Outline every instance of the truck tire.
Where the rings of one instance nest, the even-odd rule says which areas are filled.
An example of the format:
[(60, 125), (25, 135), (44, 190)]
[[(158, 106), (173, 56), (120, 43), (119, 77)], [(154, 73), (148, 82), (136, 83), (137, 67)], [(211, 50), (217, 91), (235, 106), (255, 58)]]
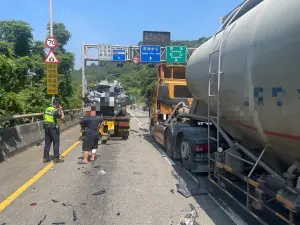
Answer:
[(151, 120), (149, 127), (150, 137), (153, 138), (154, 138), (154, 125), (152, 121)]
[(167, 128), (164, 139), (165, 145), (165, 150), (168, 157), (173, 158), (173, 150), (172, 137), (172, 133), (169, 128), (168, 130)]
[(182, 140), (181, 138), (180, 147), (180, 151), (182, 162), (184, 168), (190, 171), (191, 170), (192, 158), (191, 148), (190, 148), (188, 143), (185, 137), (183, 136)]

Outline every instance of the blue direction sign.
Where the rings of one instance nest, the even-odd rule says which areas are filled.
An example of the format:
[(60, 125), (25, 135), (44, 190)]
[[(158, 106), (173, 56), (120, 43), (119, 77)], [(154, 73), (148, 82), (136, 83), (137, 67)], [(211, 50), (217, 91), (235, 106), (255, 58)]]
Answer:
[(112, 51), (112, 60), (115, 61), (126, 61), (126, 54), (125, 50), (115, 49)]
[(157, 63), (161, 62), (161, 46), (141, 45), (143, 46), (140, 46), (140, 61), (143, 63)]

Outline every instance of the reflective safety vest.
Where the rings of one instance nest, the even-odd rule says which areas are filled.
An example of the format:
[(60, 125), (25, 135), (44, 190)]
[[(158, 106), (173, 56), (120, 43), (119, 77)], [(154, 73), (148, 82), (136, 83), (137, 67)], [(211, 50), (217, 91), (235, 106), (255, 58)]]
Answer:
[(52, 124), (56, 123), (58, 126), (60, 123), (60, 119), (56, 118), (58, 119), (54, 119), (54, 113), (58, 110), (52, 106), (48, 107), (44, 112), (44, 122), (48, 124)]

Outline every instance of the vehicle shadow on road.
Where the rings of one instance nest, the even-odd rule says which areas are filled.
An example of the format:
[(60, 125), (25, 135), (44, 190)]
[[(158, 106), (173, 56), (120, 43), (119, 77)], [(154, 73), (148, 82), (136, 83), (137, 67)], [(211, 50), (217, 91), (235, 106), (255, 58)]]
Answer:
[[(192, 198), (199, 204), (194, 208), (198, 209), (201, 208), (206, 214), (214, 224), (219, 225), (236, 224), (226, 216), (224, 216), (224, 213), (214, 201), (208, 194), (208, 187), (209, 189), (208, 183), (207, 174), (192, 174), (183, 167), (180, 160), (171, 160), (175, 163), (172, 165), (173, 169), (171, 176), (178, 180), (178, 184), (186, 184), (186, 189), (187, 193), (183, 194), (178, 191), (184, 185), (177, 185), (177, 187), (170, 187), (170, 189), (179, 192), (185, 198)], [(149, 134), (143, 134), (143, 138), (151, 144), (162, 156), (162, 157), (166, 157), (165, 152), (160, 152), (164, 148), (158, 144)], [(200, 222), (203, 218), (198, 218)], [(157, 148), (159, 145), (160, 149)]]

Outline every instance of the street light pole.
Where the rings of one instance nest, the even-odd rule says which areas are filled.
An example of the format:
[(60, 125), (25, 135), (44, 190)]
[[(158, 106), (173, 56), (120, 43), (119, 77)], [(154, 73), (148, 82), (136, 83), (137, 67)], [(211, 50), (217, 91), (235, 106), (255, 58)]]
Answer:
[[(49, 23), (50, 29), (50, 37), (53, 37), (53, 13), (52, 4), (52, 0), (48, 0), (51, 2), (49, 2), (50, 6), (49, 4), (50, 12), (50, 19)], [(55, 96), (53, 94), (52, 99), (52, 104), (53, 104)]]

